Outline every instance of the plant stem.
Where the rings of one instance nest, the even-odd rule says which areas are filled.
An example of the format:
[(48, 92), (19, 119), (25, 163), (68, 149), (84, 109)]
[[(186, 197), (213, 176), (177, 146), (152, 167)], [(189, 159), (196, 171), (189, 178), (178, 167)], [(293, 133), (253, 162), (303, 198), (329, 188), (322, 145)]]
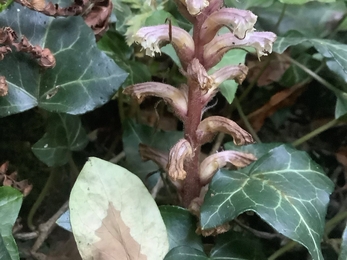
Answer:
[(347, 211), (342, 211), (334, 216), (333, 218), (326, 222), (325, 229), (325, 235), (327, 236), (335, 226), (343, 220), (347, 218)]
[(261, 143), (261, 141), (257, 134), (251, 125), (247, 117), (243, 112), (242, 108), (237, 98), (235, 96), (234, 102), (239, 114), (245, 125), (247, 129), (251, 134), (256, 141), (257, 143)]
[[(190, 81), (188, 80), (189, 91), (188, 92), (188, 108), (186, 120), (184, 120), (184, 135), (186, 140), (188, 140), (194, 152), (194, 155), (191, 161), (185, 165), (185, 169), (187, 173), (187, 175), (183, 183), (183, 188), (181, 192), (182, 202), (184, 207), (188, 207), (193, 199), (199, 196), (201, 187), (199, 175), (199, 170), (200, 146), (196, 132), (201, 120), (202, 111), (203, 107), (201, 100), (201, 91), (198, 82)], [(200, 43), (200, 32), (201, 26), (203, 22), (203, 17), (200, 15), (196, 20), (193, 31), (193, 37), (195, 44), (195, 57), (199, 60), (202, 65), (204, 65), (203, 56), (203, 47)]]
[(298, 242), (292, 241), (286, 244), (286, 245), (282, 247), (269, 257), (268, 260), (273, 260), (277, 259), (277, 258), (285, 253), (291, 249), (298, 244), (296, 243)]
[(280, 24), (284, 17), (287, 6), (287, 4), (283, 4), (283, 7), (281, 13), (275, 26), (275, 30), (274, 31), (278, 32), (278, 29)]
[(292, 143), (292, 144), (294, 147), (298, 146), (303, 143), (319, 134), (336, 125), (339, 121), (339, 119), (335, 119), (323, 125), (309, 133), (303, 136)]
[(51, 168), (50, 174), (46, 182), (44, 187), (41, 192), (39, 196), (31, 208), (29, 213), (28, 216), (27, 222), (28, 226), (31, 230), (35, 230), (36, 228), (34, 224), (33, 223), (33, 218), (37, 210), (40, 206), (41, 204), (48, 192), (54, 182), (56, 177), (59, 176), (59, 171), (55, 168)]

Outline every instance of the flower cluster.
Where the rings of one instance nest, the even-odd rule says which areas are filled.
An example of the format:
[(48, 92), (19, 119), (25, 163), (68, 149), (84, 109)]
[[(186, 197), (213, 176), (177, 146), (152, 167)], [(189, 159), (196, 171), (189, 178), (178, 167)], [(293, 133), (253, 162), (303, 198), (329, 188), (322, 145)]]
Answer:
[[(229, 163), (237, 167), (244, 167), (256, 159), (253, 155), (234, 151), (225, 151), (213, 154), (209, 156), (200, 163), (200, 147), (204, 144), (211, 141), (219, 131), (232, 136), (236, 145), (242, 145), (253, 142), (252, 136), (231, 120), (220, 116), (211, 116), (201, 121), (204, 108), (217, 92), (220, 84), (226, 80), (233, 79), (239, 84), (243, 82), (249, 69), (242, 64), (223, 67), (213, 73), (208, 73), (222, 58), (225, 53), (236, 48), (251, 47), (255, 49), (258, 58), (272, 52), (272, 45), (276, 38), (275, 34), (271, 32), (255, 32), (254, 26), (258, 17), (249, 11), (223, 7), (223, 0), (176, 0), (180, 12), (193, 24), (193, 36), (181, 28), (165, 24), (156, 26), (143, 27), (133, 36), (136, 43), (141, 44), (147, 55), (153, 56), (160, 51), (160, 47), (168, 43), (172, 44), (181, 62), (183, 75), (187, 78), (187, 83), (177, 87), (157, 82), (149, 82), (132, 85), (124, 89), (124, 93), (131, 95), (140, 102), (147, 96), (156, 96), (161, 98), (171, 107), (175, 114), (184, 124), (185, 138), (180, 140), (172, 148), (168, 156), (147, 146), (141, 146), (140, 151), (144, 159), (151, 159), (167, 170), (168, 175), (178, 189), (183, 205), (187, 207), (196, 208), (196, 199), (201, 199), (201, 195), (217, 170)], [(229, 29), (227, 33), (219, 34), (221, 27)]]

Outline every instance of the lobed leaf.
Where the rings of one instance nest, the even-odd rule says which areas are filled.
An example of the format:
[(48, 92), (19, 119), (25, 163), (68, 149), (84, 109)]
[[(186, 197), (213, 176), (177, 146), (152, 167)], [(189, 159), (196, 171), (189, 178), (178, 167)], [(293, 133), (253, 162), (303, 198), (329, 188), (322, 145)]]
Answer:
[(1, 74), (6, 77), (9, 90), (8, 95), (0, 98), (0, 117), (24, 111), (37, 106), (46, 110), (74, 114), (82, 114), (106, 103), (126, 78), (127, 74), (115, 64), (113, 60), (109, 58), (97, 48), (93, 32), (85, 23), (82, 17), (63, 17), (55, 18), (46, 16), (38, 12), (30, 10), (14, 3), (0, 15), (0, 26), (9, 26), (17, 32), (19, 37), (26, 36), (33, 45), (39, 45), (43, 48), (49, 48), (56, 59), (56, 66), (52, 69), (43, 70), (30, 55), (18, 52), (8, 53), (0, 63)]
[(243, 212), (251, 210), (255, 212), (280, 233), (304, 245), (315, 260), (323, 260), (320, 243), (324, 230), (325, 216), (329, 199), (329, 195), (333, 189), (333, 184), (330, 179), (325, 176), (321, 167), (311, 160), (307, 154), (284, 145), (271, 150), (249, 166), (238, 171), (219, 170), (213, 178), (201, 209), (201, 225), (203, 230), (215, 227), (233, 219)]
[(121, 167), (97, 158), (89, 158), (82, 170), (71, 192), (70, 201), (70, 217), (73, 233), (79, 250), (81, 255), (84, 260), (100, 259), (141, 259), (154, 260), (163, 259), (167, 252), (169, 247), (168, 239), (165, 225), (155, 202), (146, 188), (140, 180), (132, 173)]
[(59, 166), (63, 165), (67, 163), (71, 155), (71, 151), (78, 151), (83, 149), (87, 145), (88, 141), (86, 133), (84, 129), (81, 124), (80, 120), (78, 116), (65, 114), (50, 113), (50, 115), (47, 120), (47, 131), (41, 139), (32, 146), (32, 151), (39, 159), (50, 167), (55, 166)]

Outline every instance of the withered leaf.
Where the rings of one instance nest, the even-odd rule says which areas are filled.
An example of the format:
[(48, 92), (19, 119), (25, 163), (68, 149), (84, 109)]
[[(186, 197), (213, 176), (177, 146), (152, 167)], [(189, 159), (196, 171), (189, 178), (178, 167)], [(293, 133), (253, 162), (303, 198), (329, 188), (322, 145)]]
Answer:
[(146, 260), (147, 258), (145, 255), (141, 254), (141, 245), (132, 237), (130, 229), (124, 222), (122, 219), (121, 212), (115, 209), (112, 203), (109, 203), (106, 217), (103, 219), (101, 227), (94, 232), (101, 240), (91, 246), (95, 247), (93, 252), (96, 259), (103, 260), (119, 259), (138, 260)]
[(0, 76), (0, 97), (2, 96), (6, 96), (8, 93), (8, 86), (6, 80), (7, 79), (3, 76)]

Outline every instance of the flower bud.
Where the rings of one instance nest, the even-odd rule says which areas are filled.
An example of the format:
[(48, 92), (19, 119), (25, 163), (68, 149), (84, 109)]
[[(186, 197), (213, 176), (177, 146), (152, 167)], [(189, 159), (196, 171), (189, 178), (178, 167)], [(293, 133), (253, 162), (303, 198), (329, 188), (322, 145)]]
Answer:
[(200, 181), (201, 185), (205, 185), (210, 182), (217, 170), (227, 165), (227, 163), (230, 163), (237, 167), (244, 167), (248, 165), (257, 159), (253, 154), (246, 153), (234, 151), (224, 151), (209, 156), (205, 159), (203, 161), (200, 166)]
[(230, 25), (234, 35), (238, 38), (245, 38), (247, 32), (253, 32), (253, 27), (256, 22), (257, 18), (251, 11), (245, 10), (241, 10), (234, 8), (223, 8), (218, 10), (213, 13), (207, 18), (203, 24), (201, 29), (200, 40), (203, 45), (207, 44), (214, 38), (216, 34), (223, 26), (227, 26), (228, 28)]
[(211, 78), (207, 73), (205, 69), (200, 63), (198, 59), (194, 58), (192, 62), (188, 65), (187, 69), (187, 73), (184, 74), (188, 78), (188, 82), (192, 81), (196, 82), (199, 86), (201, 90), (202, 90), (206, 93), (211, 87), (213, 82)]
[(188, 12), (192, 15), (195, 16), (201, 13), (201, 12), (205, 7), (209, 6), (209, 1), (207, 0), (184, 0), (186, 4)]
[(159, 44), (164, 43), (171, 42), (177, 54), (180, 59), (183, 68), (186, 68), (188, 62), (193, 59), (195, 47), (194, 42), (190, 34), (184, 30), (178, 27), (165, 24), (166, 25), (159, 25), (155, 26), (143, 27), (133, 36), (134, 42), (141, 44), (146, 51), (146, 55), (153, 56), (156, 52), (161, 53)]
[(180, 139), (170, 151), (169, 158), (167, 169), (168, 174), (173, 181), (178, 180), (183, 180), (185, 179), (187, 174), (185, 170), (184, 169), (184, 163), (187, 161), (191, 160), (194, 154), (191, 146), (189, 142), (185, 139)]
[(197, 130), (197, 134), (201, 145), (205, 143), (210, 142), (214, 137), (216, 133), (221, 132), (232, 136), (233, 140), (236, 145), (243, 145), (249, 143), (254, 143), (252, 136), (246, 131), (239, 126), (233, 121), (224, 117), (220, 116), (212, 116), (208, 117), (202, 121), (200, 123)]
[(187, 113), (187, 98), (185, 94), (181, 90), (170, 85), (156, 82), (144, 82), (146, 83), (141, 83), (133, 85), (126, 87), (123, 91), (124, 94), (128, 94), (137, 99), (140, 104), (146, 96), (154, 96), (159, 97), (164, 99), (164, 101), (170, 105), (174, 111), (175, 114), (182, 120), (184, 119)]
[(207, 70), (211, 68), (218, 63), (226, 52), (233, 48), (252, 47), (256, 49), (257, 54), (259, 59), (262, 55), (267, 55), (272, 52), (272, 48), (273, 44), (276, 39), (276, 35), (271, 32), (253, 32), (251, 33), (247, 33), (244, 39), (239, 39), (231, 33), (227, 33), (216, 37), (204, 47), (204, 53), (205, 67)]

